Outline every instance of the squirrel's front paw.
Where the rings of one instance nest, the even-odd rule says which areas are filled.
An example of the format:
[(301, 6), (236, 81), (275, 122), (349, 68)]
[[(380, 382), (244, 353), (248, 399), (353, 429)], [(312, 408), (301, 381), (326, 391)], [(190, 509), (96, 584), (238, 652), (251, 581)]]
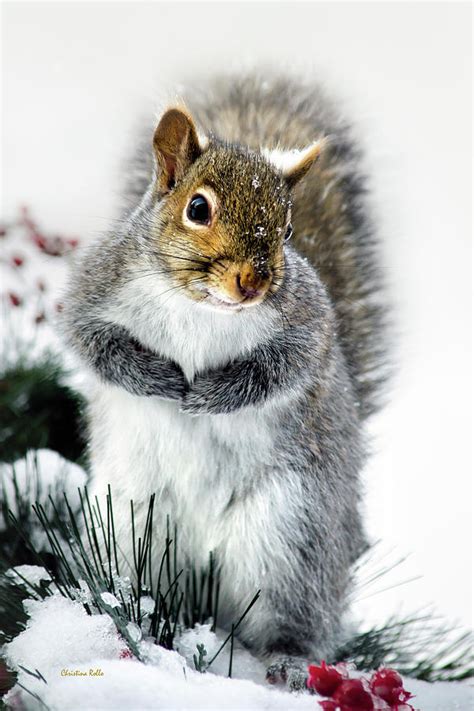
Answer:
[(181, 400), (180, 408), (180, 412), (196, 416), (202, 412), (202, 405), (200, 399), (196, 398), (190, 390), (185, 391)]
[(151, 396), (156, 396), (162, 399), (172, 401), (181, 401), (186, 391), (186, 384), (184, 375), (180, 367), (173, 362), (154, 355), (147, 360), (147, 367), (146, 378), (144, 378), (145, 388), (145, 394)]
[(271, 684), (283, 684), (291, 691), (300, 691), (307, 690), (308, 664), (301, 659), (290, 657), (285, 657), (279, 659), (267, 668), (266, 677), (267, 682)]
[(220, 405), (219, 400), (216, 396), (216, 390), (212, 388), (212, 385), (201, 380), (187, 385), (185, 392), (181, 401), (180, 410), (182, 412), (194, 416), (205, 414), (217, 414), (222, 411)]

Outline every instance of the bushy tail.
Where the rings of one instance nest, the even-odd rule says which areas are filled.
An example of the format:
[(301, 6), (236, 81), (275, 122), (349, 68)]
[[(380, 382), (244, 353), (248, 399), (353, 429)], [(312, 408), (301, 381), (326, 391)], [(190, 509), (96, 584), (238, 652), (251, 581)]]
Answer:
[(295, 246), (317, 269), (331, 296), (338, 318), (339, 341), (351, 375), (362, 416), (368, 416), (378, 408), (383, 385), (387, 376), (387, 311), (383, 291), (376, 237), (366, 204), (366, 191), (364, 178), (358, 171), (358, 155), (343, 133), (331, 133), (332, 139), (325, 155), (296, 195), (294, 204)]

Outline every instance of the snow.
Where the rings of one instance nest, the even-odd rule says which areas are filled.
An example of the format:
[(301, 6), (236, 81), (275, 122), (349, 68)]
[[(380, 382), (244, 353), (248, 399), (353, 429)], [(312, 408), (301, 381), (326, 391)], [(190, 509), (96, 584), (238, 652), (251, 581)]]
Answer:
[(105, 659), (116, 659), (126, 648), (125, 642), (119, 638), (114, 623), (109, 615), (88, 615), (82, 604), (64, 597), (59, 593), (40, 601), (28, 599), (24, 601), (24, 607), (30, 618), (27, 628), (11, 641), (7, 646), (7, 658), (16, 665), (21, 665), (31, 670), (38, 668), (45, 677), (49, 678), (53, 669), (57, 666), (64, 667), (72, 666), (76, 667), (88, 663), (93, 656)]
[[(6, 646), (6, 658), (15, 669), (20, 665), (32, 671), (38, 669), (47, 683), (20, 670), (19, 681), (36, 694), (52, 709), (135, 709), (140, 708), (195, 709), (299, 709), (314, 708), (314, 698), (307, 696), (293, 697), (284, 692), (241, 679), (230, 679), (210, 673), (201, 674), (190, 667), (185, 658), (176, 652), (163, 649), (148, 640), (141, 642), (139, 648), (147, 664), (118, 657), (127, 649), (107, 614), (88, 616), (81, 604), (56, 595), (43, 601), (26, 600), (25, 607), (30, 617), (27, 628)], [(221, 642), (210, 631), (209, 626), (203, 626), (195, 631), (186, 633), (183, 639), (183, 647), (192, 658), (192, 646), (194, 642), (206, 643), (212, 652)], [(20, 696), (27, 708), (36, 708), (37, 701), (18, 689), (13, 689), (8, 698)], [(238, 666), (241, 655), (237, 654), (234, 662)]]
[[(58, 489), (66, 492), (68, 496), (73, 496), (77, 491), (77, 487), (83, 487), (87, 481), (87, 474), (80, 466), (65, 459), (58, 452), (48, 449), (40, 449), (36, 450), (29, 450), (23, 458), (19, 459), (12, 464), (6, 463), (0, 464), (0, 479), (5, 487), (6, 498), (10, 503), (11, 510), (16, 514), (15, 501), (15, 488), (13, 482), (13, 475), (16, 479), (19, 491), (27, 497), (33, 492), (38, 494), (38, 501), (45, 504), (48, 499), (48, 495)], [(36, 488), (38, 482), (38, 491)]]
[(474, 687), (458, 683), (440, 682), (434, 684), (430, 684), (420, 681), (410, 681), (410, 688), (416, 696), (414, 701), (416, 708), (420, 708), (423, 711), (471, 711), (474, 707)]
[(103, 592), (102, 594), (101, 592), (101, 597), (104, 603), (112, 608), (119, 607), (120, 607), (121, 603), (112, 593), (107, 592)]
[[(180, 654), (184, 656), (189, 665), (194, 669), (193, 656), (196, 652), (197, 644), (203, 644), (207, 652), (206, 658), (207, 662), (212, 658), (228, 634), (220, 630), (212, 633), (210, 624), (196, 624), (194, 628), (185, 631), (178, 640), (177, 647)], [(242, 647), (238, 640), (234, 640), (234, 648), (232, 674), (232, 678), (251, 680), (260, 684), (265, 677), (266, 668), (264, 664)], [(210, 668), (209, 673), (225, 676), (228, 674), (229, 665), (230, 645), (226, 645)]]
[(80, 579), (78, 580), (80, 588), (71, 591), (74, 598), (77, 601), (84, 604), (91, 604), (93, 601), (93, 596), (87, 583), (84, 580)]
[[(189, 709), (214, 709), (219, 711), (252, 709), (289, 711), (293, 709), (315, 709), (315, 699), (309, 696), (293, 697), (288, 694), (258, 686), (252, 682), (222, 678), (181, 669), (179, 678), (175, 669), (147, 666), (130, 660), (110, 661), (97, 658), (91, 661), (88, 667), (102, 670), (104, 676), (97, 678), (56, 677), (46, 686), (39, 681), (35, 688), (43, 701), (53, 710), (74, 709), (178, 709), (183, 711)], [(21, 698), (28, 710), (38, 708), (28, 700), (27, 695), (22, 694)], [(23, 681), (28, 684), (30, 677)]]
[(9, 578), (11, 578), (14, 583), (21, 584), (27, 581), (32, 585), (36, 586), (40, 585), (41, 581), (51, 581), (51, 577), (44, 567), (32, 565), (20, 565), (11, 569), (6, 573)]
[[(8, 663), (20, 672), (18, 681), (37, 697), (17, 686), (10, 691), (6, 699), (11, 708), (37, 709), (40, 705), (37, 696), (53, 711), (67, 709), (95, 710), (102, 709), (186, 709), (278, 711), (317, 709), (317, 698), (304, 693), (295, 695), (278, 688), (265, 686), (263, 666), (239, 646), (235, 651), (232, 679), (226, 677), (228, 660), (224, 661), (211, 672), (199, 673), (191, 666), (196, 644), (204, 644), (210, 657), (220, 644), (223, 633), (214, 634), (209, 625), (199, 625), (183, 634), (179, 643), (180, 652), (165, 650), (147, 639), (138, 643), (143, 662), (128, 658), (120, 658), (127, 650), (110, 617), (99, 613), (89, 617), (81, 604), (63, 597), (58, 593), (42, 601), (28, 599), (24, 604), (29, 617), (27, 628), (5, 647)], [(443, 683), (432, 685), (419, 681), (405, 680), (405, 687), (416, 694), (415, 707), (425, 711), (468, 711), (474, 699), (473, 689), (461, 684)], [(34, 676), (21, 669), (20, 665), (33, 672), (41, 673)], [(245, 678), (249, 673), (255, 676), (255, 681)]]
[(150, 596), (142, 596), (140, 600), (140, 609), (142, 614), (151, 615), (153, 612), (155, 605), (155, 600)]
[[(50, 493), (54, 500), (64, 492), (67, 494), (70, 505), (74, 508), (79, 503), (78, 490), (87, 484), (87, 474), (80, 466), (65, 459), (55, 451), (46, 449), (38, 450), (29, 450), (24, 457), (11, 464), (5, 463), (0, 463), (0, 489), (5, 493), (4, 498), (12, 512), (17, 516), (18, 508), (15, 493), (14, 476), (20, 493), (28, 500), (40, 502), (48, 511), (49, 507), (48, 497)], [(33, 531), (33, 541), (40, 550), (48, 539), (39, 522), (37, 527)], [(0, 532), (5, 524), (0, 517)]]

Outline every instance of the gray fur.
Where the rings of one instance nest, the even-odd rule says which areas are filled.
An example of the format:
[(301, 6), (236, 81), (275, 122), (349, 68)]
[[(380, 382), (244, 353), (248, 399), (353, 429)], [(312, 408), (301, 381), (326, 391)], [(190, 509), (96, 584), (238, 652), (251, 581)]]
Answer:
[[(233, 83), (219, 82), (199, 100), (191, 98), (188, 104), (203, 128), (232, 143), (213, 142), (182, 184), (207, 171), (224, 182), (222, 197), (223, 213), (236, 248), (250, 254), (257, 249), (253, 242), (243, 244), (238, 219), (254, 224), (255, 193), (248, 191), (247, 171), (260, 177), (263, 187), (260, 196), (267, 214), (264, 232), (273, 235), (282, 218), (281, 179), (255, 151), (259, 146), (301, 146), (328, 132), (333, 139), (328, 155), (312, 170), (293, 195), (294, 246), (284, 247), (284, 275), (280, 288), (256, 308), (262, 315), (261, 339), (255, 346), (235, 345), (235, 355), (224, 362), (210, 353), (208, 366), (192, 370), (177, 354), (170, 357), (168, 325), (158, 334), (140, 328), (140, 309), (154, 309), (153, 293), (133, 305), (127, 302), (127, 285), (133, 281), (168, 275), (163, 246), (157, 246), (156, 235), (170, 226), (152, 189), (154, 176), (150, 149), (138, 156), (142, 176), (149, 177), (135, 185), (132, 195), (141, 200), (120, 229), (92, 246), (75, 272), (64, 312), (65, 333), (72, 347), (99, 377), (144, 398), (152, 396), (177, 402), (183, 417), (211, 418), (209, 426), (241, 412), (257, 424), (264, 419), (272, 438), (271, 461), (259, 462), (257, 453), (239, 454), (240, 444), (213, 439), (215, 447), (229, 452), (229, 472), (219, 471), (219, 478), (203, 487), (209, 498), (195, 502), (196, 506), (213, 509), (218, 485), (229, 493), (219, 521), (226, 521), (234, 507), (243, 506), (252, 523), (252, 501), (256, 493), (268, 492), (269, 502), (275, 490), (287, 490), (289, 512), (295, 481), (301, 494), (296, 510), (277, 524), (268, 549), (269, 569), (259, 583), (263, 596), (239, 632), (241, 640), (261, 656), (271, 660), (284, 654), (309, 660), (329, 656), (337, 643), (350, 589), (351, 567), (367, 546), (359, 511), (361, 492), (359, 475), (365, 460), (363, 419), (374, 410), (383, 362), (379, 345), (383, 314), (372, 232), (362, 206), (363, 187), (353, 167), (357, 154), (347, 141), (347, 133), (313, 89), (295, 87), (292, 82), (278, 79), (272, 89), (251, 78)], [(241, 602), (233, 597), (233, 582), (224, 559), (222, 570), (225, 604), (231, 612)], [(93, 455), (105, 446), (95, 414), (92, 418)], [(253, 458), (260, 463), (232, 478), (233, 461)], [(232, 316), (237, 324), (255, 318), (244, 311)], [(248, 582), (249, 592), (260, 574), (255, 568)], [(147, 495), (155, 487), (152, 479), (146, 492), (136, 491), (136, 496)], [(302, 679), (297, 662), (292, 678)], [(270, 563), (288, 559), (288, 567)], [(162, 502), (174, 501), (169, 490)]]

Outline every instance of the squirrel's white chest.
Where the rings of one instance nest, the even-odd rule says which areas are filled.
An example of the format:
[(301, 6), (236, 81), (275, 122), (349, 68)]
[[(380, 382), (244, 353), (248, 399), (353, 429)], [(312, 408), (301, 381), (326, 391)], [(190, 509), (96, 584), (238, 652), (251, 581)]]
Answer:
[[(257, 408), (246, 408), (231, 414), (194, 416), (180, 412), (178, 403), (130, 395), (124, 389), (100, 383), (91, 402), (92, 430), (91, 450), (95, 493), (105, 493), (108, 482), (117, 493), (113, 509), (121, 512), (124, 531), (130, 528), (130, 500), (147, 502), (152, 493), (156, 493), (156, 505), (160, 520), (165, 523), (167, 514), (179, 527), (180, 546), (196, 563), (207, 564), (209, 551), (225, 548), (227, 560), (240, 560), (244, 566), (250, 565), (254, 556), (252, 550), (240, 557), (243, 531), (250, 541), (261, 538), (270, 507), (273, 515), (278, 516), (277, 506), (269, 506), (272, 497), (262, 488), (258, 494), (255, 487), (267, 470), (275, 468), (275, 404), (270, 404)], [(163, 286), (158, 280), (145, 278), (128, 287), (123, 299), (118, 299), (109, 316), (114, 322), (122, 324), (145, 345), (179, 364), (190, 380), (199, 372), (218, 367), (234, 359), (243, 357), (270, 335), (274, 318), (266, 312), (227, 315), (207, 310), (174, 293), (163, 297)], [(263, 553), (253, 565), (260, 571)], [(287, 497), (280, 497), (285, 507), (289, 503)], [(234, 573), (239, 579), (243, 574), (240, 569)]]
[(275, 328), (275, 313), (264, 309), (247, 309), (243, 312), (229, 313), (214, 311), (194, 302), (177, 292), (164, 281), (154, 277), (146, 277), (126, 285), (122, 294), (107, 314), (111, 320), (124, 326), (144, 345), (179, 364), (187, 378), (192, 379), (196, 373), (217, 367), (251, 352), (256, 346), (269, 338)]
[[(104, 494), (109, 482), (115, 492), (114, 506), (125, 528), (129, 527), (129, 501), (146, 502), (152, 493), (156, 494), (157, 510), (163, 523), (167, 515), (178, 525), (182, 545), (190, 556), (205, 563), (209, 552), (218, 548), (224, 540), (239, 534), (233, 530), (233, 520), (225, 513), (231, 501), (243, 500), (246, 492), (267, 467), (272, 467), (273, 430), (269, 413), (246, 410), (232, 415), (192, 417), (180, 412), (177, 404), (153, 398), (136, 397), (116, 387), (100, 384), (91, 406), (93, 422), (91, 448), (95, 494)], [(258, 521), (254, 510), (251, 519)]]

